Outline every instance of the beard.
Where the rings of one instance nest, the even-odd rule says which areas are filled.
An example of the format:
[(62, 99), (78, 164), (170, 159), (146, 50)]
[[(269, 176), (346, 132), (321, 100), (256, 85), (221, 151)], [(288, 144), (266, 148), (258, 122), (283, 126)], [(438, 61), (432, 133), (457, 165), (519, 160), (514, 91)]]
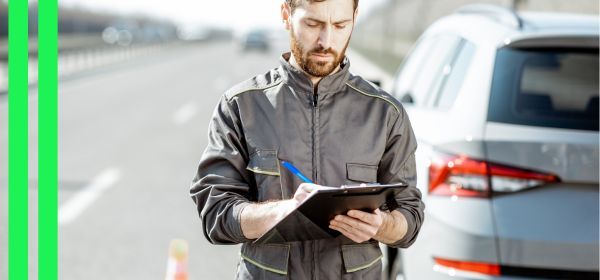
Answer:
[[(339, 53), (331, 48), (326, 49), (319, 47), (306, 52), (300, 44), (295, 36), (292, 27), (290, 39), (291, 51), (300, 67), (308, 74), (315, 77), (325, 77), (332, 73), (342, 61), (345, 56), (345, 52), (349, 43), (350, 37), (343, 48)], [(333, 56), (333, 61), (317, 61), (311, 58), (312, 53), (325, 55), (325, 54)]]

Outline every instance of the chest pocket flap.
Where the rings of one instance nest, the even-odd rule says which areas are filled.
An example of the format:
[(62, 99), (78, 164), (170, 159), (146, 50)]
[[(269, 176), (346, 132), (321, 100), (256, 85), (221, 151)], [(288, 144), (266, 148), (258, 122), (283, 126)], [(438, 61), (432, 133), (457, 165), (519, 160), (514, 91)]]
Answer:
[(276, 150), (258, 150), (250, 156), (250, 160), (248, 164), (246, 169), (251, 171), (255, 173), (263, 174), (267, 175), (280, 176), (279, 164)]
[(243, 244), (241, 251), (241, 257), (246, 261), (261, 269), (274, 273), (282, 275), (287, 275), (288, 271), (288, 263), (290, 251), (290, 244), (265, 244), (261, 245)]
[(342, 245), (342, 252), (344, 264), (345, 269), (347, 273), (351, 273), (368, 268), (376, 264), (382, 259), (382, 253), (379, 248), (377, 243), (368, 243), (364, 244), (360, 244)]
[(347, 177), (349, 180), (368, 183), (377, 183), (377, 172), (378, 168), (377, 165), (371, 165), (355, 163), (347, 163)]

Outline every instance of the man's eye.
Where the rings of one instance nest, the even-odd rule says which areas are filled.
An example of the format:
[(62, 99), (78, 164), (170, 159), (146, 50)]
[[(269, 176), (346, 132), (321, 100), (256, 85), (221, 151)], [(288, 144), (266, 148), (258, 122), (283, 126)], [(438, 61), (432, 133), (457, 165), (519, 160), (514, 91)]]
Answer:
[(312, 27), (316, 27), (320, 25), (317, 23), (307, 23), (306, 22), (307, 26)]
[(339, 29), (343, 29), (348, 25), (344, 24), (342, 25), (336, 25), (334, 26)]

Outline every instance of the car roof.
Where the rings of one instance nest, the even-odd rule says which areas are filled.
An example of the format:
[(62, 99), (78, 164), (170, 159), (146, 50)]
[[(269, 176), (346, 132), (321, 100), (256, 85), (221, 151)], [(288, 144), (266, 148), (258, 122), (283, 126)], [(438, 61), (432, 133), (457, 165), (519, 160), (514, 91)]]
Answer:
[(493, 5), (474, 4), (458, 9), (455, 13), (437, 20), (424, 34), (456, 34), (476, 44), (485, 44), (500, 47), (515, 43), (524, 40), (569, 37), (593, 37), (596, 42), (599, 35), (599, 22), (598, 17), (589, 15), (543, 12), (521, 12), (517, 13), (509, 9)]

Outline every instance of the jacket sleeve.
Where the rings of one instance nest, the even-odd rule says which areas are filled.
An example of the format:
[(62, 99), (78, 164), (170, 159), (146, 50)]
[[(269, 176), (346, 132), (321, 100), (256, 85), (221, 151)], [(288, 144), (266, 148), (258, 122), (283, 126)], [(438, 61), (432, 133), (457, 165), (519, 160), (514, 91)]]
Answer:
[(241, 243), (250, 241), (244, 237), (241, 229), (240, 216), (242, 209), (249, 203), (250, 189), (248, 182), (253, 179), (246, 170), (248, 155), (239, 118), (235, 104), (230, 104), (224, 95), (215, 110), (209, 125), (207, 146), (202, 156), (195, 176), (191, 184), (190, 191), (191, 197), (195, 203), (201, 220), (204, 234), (209, 241), (214, 244), (228, 244)]
[(396, 200), (398, 207), (396, 210), (402, 213), (406, 217), (408, 224), (408, 229), (406, 235), (400, 240), (392, 244), (386, 244), (392, 247), (399, 248), (408, 248), (416, 239), (419, 231), (424, 219), (424, 210), (425, 206), (421, 199), (421, 193), (416, 186), (416, 171), (415, 152), (417, 147), (417, 143), (408, 116), (403, 108), (400, 106), (401, 112), (392, 124), (385, 151), (378, 169), (379, 171), (378, 177), (380, 183), (392, 183), (403, 182), (407, 183), (409, 187), (405, 190), (397, 195)]

